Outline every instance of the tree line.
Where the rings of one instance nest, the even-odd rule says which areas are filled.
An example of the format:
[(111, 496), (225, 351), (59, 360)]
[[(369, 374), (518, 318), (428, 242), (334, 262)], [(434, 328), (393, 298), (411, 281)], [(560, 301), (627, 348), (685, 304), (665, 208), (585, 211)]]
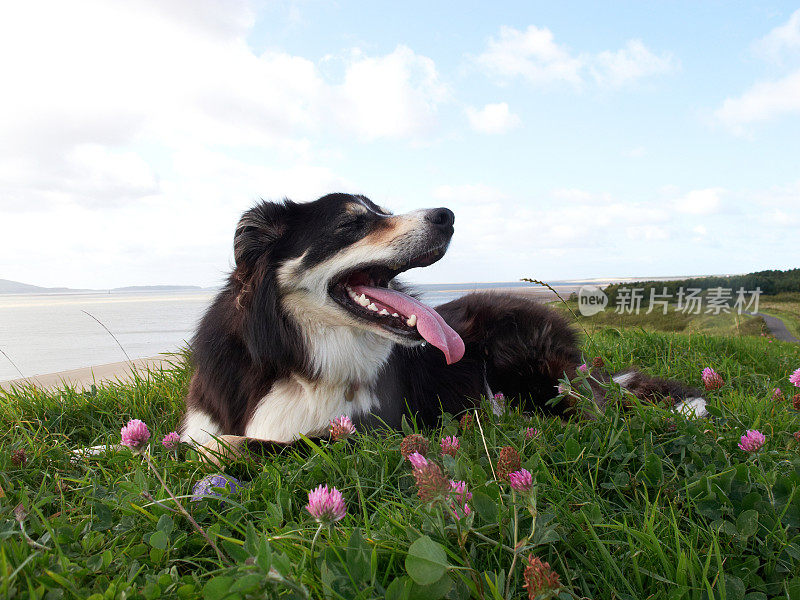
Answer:
[(618, 292), (621, 288), (636, 289), (644, 289), (644, 298), (649, 297), (650, 289), (655, 289), (655, 294), (661, 294), (666, 287), (666, 293), (675, 297), (682, 287), (685, 291), (691, 288), (705, 290), (716, 288), (731, 289), (734, 293), (741, 288), (748, 292), (754, 292), (758, 287), (763, 295), (773, 295), (785, 292), (800, 292), (800, 268), (785, 270), (768, 270), (740, 275), (699, 277), (668, 281), (646, 281), (611, 284), (604, 289), (612, 305), (615, 300)]

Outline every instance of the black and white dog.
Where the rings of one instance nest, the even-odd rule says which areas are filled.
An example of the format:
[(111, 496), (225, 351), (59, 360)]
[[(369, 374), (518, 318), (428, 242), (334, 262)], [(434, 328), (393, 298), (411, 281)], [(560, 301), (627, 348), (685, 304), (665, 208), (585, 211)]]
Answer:
[[(572, 409), (568, 398), (551, 408), (544, 404), (556, 395), (559, 377), (574, 377), (581, 358), (575, 333), (559, 313), (521, 297), (483, 293), (470, 294), (433, 309), (418, 300), (394, 279), (403, 271), (436, 263), (445, 253), (454, 232), (454, 215), (448, 208), (436, 208), (395, 215), (361, 195), (331, 194), (309, 203), (263, 202), (243, 214), (234, 236), (235, 269), (202, 320), (191, 345), (194, 368), (181, 429), (182, 439), (214, 450), (221, 443), (234, 448), (250, 440), (289, 442), (303, 435), (324, 435), (332, 419), (345, 414), (361, 425), (380, 422), (398, 428), (403, 414), (414, 414), (420, 424), (435, 424), (443, 410), (455, 415), (477, 405), (481, 398), (500, 391), (526, 408), (537, 406), (562, 414)], [(679, 407), (703, 415), (705, 402), (696, 391), (676, 382), (651, 378), (631, 370), (613, 378), (641, 398), (672, 397)], [(598, 385), (593, 393), (598, 404), (603, 405), (603, 390)]]

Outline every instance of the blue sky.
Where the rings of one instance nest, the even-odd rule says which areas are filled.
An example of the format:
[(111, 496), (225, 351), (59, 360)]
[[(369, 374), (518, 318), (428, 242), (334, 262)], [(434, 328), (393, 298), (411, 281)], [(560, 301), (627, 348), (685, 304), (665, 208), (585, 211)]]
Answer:
[(456, 211), (456, 234), (448, 257), (431, 268), (408, 275), (415, 281), (499, 281), (527, 276), (547, 279), (728, 273), (797, 266), (800, 191), (800, 5), (780, 2), (558, 3), (385, 3), (172, 1), (111, 2), (32, 3), (0, 9), (0, 60), (10, 91), (0, 105), (0, 207), (5, 233), (0, 240), (0, 277), (45, 285), (92, 287), (160, 283), (216, 285), (231, 264), (231, 238), (237, 215), (259, 197), (307, 200), (333, 190), (363, 193), (397, 212), (444, 204)]

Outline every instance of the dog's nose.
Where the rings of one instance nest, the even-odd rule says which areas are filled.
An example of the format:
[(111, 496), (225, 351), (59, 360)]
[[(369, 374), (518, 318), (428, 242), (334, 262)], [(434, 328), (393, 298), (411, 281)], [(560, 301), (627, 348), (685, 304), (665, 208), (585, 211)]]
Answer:
[(455, 217), (453, 212), (446, 208), (443, 207), (439, 208), (428, 210), (425, 216), (426, 220), (438, 228), (442, 229), (446, 229), (453, 226)]

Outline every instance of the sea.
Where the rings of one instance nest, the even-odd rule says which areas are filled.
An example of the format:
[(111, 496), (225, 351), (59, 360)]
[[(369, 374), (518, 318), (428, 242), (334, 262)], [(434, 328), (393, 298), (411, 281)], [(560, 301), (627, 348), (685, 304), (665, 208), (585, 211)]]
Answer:
[[(200, 318), (216, 294), (216, 289), (173, 291), (122, 291), (50, 294), (16, 294), (0, 295), (0, 381), (46, 374), (180, 351), (186, 347)], [(533, 287), (529, 283), (519, 282), (432, 284), (414, 286), (421, 292), (423, 301), (433, 306), (449, 301), (471, 291), (501, 288)], [(564, 289), (584, 282), (551, 282)]]

